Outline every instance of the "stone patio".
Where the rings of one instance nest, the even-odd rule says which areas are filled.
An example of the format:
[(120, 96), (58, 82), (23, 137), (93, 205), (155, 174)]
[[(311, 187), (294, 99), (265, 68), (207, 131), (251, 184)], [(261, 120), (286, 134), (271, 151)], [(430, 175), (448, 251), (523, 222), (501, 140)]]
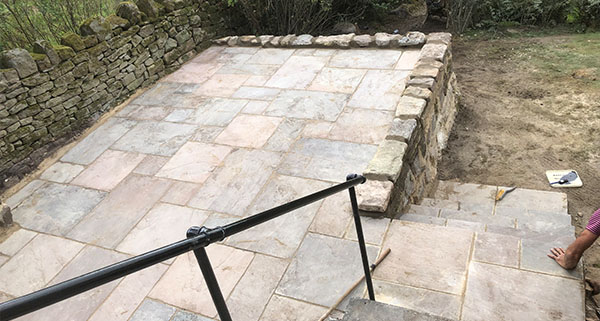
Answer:
[[(408, 76), (419, 54), (419, 49), (394, 50), (276, 49), (211, 47), (136, 98), (83, 139), (33, 181), (6, 200), (22, 228), (0, 245), (0, 299), (9, 299), (184, 238), (187, 228), (193, 225), (219, 226), (344, 181), (347, 173), (362, 173), (385, 137)], [(345, 192), (210, 246), (208, 252), (235, 321), (278, 320), (316, 320), (362, 273), (348, 196)], [(216, 313), (193, 254), (184, 255), (20, 319), (28, 320), (215, 320)], [(364, 222), (369, 254), (373, 261), (378, 253), (391, 220), (365, 218)], [(353, 295), (362, 296), (363, 288)]]
[[(187, 228), (193, 225), (213, 227), (229, 223), (344, 181), (347, 173), (362, 173), (386, 136), (408, 75), (419, 57), (419, 50), (351, 49), (268, 49), (241, 47), (211, 47), (132, 101), (79, 142), (31, 182), (6, 200), (22, 228), (0, 244), (0, 301), (7, 300), (184, 238)], [(455, 320), (554, 320), (583, 320), (581, 269), (567, 274), (541, 253), (549, 246), (547, 238), (522, 238), (513, 227), (544, 232), (566, 224), (566, 200), (552, 193), (518, 190), (497, 205), (490, 197), (498, 187), (442, 184), (436, 196), (399, 219), (362, 218), (370, 261), (388, 246), (393, 251), (373, 275), (378, 301)], [(347, 193), (341, 193), (207, 247), (207, 251), (234, 321), (316, 321), (363, 272)], [(188, 253), (19, 319), (24, 320), (148, 320), (199, 321), (218, 320), (216, 312), (193, 253)], [(536, 219), (535, 208), (555, 214), (542, 221)], [(364, 297), (365, 287), (359, 287), (351, 296)], [(348, 298), (340, 305), (337, 316), (348, 307)]]

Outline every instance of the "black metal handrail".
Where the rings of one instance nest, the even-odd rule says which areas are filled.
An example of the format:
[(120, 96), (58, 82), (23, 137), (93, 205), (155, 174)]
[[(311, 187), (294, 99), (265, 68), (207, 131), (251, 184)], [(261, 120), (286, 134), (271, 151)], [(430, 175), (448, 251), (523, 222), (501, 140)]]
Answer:
[(0, 304), (0, 320), (10, 320), (38, 310), (133, 273), (193, 250), (196, 257), (221, 321), (228, 321), (232, 320), (205, 250), (206, 246), (290, 212), (345, 190), (349, 191), (358, 241), (370, 300), (375, 299), (362, 227), (360, 219), (354, 186), (364, 183), (367, 180), (363, 176), (352, 174), (347, 176), (347, 181), (274, 208), (265, 211), (221, 227), (214, 228), (198, 227), (193, 227), (188, 230), (186, 239), (114, 264), (57, 284)]

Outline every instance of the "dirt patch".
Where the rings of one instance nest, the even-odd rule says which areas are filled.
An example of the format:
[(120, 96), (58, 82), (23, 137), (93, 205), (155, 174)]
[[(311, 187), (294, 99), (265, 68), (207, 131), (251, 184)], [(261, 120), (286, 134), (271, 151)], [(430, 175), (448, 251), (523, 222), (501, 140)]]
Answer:
[[(600, 62), (600, 33), (595, 34), (487, 40), (459, 39), (453, 45), (454, 67), (462, 97), (458, 116), (439, 168), (440, 179), (495, 185), (512, 185), (525, 188), (557, 191), (548, 186), (544, 171), (552, 169), (577, 169), (584, 182), (584, 188), (560, 190), (568, 194), (569, 210), (579, 233), (595, 210), (600, 207), (600, 117), (600, 82), (597, 73)], [(600, 276), (600, 245), (596, 244), (585, 255), (589, 275)], [(581, 74), (585, 68), (586, 77), (573, 77), (574, 73)]]

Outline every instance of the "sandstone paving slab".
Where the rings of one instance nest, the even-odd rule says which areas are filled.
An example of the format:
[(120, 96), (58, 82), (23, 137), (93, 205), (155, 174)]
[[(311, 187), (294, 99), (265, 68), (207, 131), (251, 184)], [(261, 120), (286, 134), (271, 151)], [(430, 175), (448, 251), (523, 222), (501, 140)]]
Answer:
[(474, 249), (473, 260), (483, 262), (497, 264), (510, 267), (518, 268), (520, 260), (520, 239), (512, 236), (489, 233), (477, 233)]
[(534, 273), (495, 265), (473, 262), (469, 268), (469, 275), (462, 314), (462, 320), (468, 321), (485, 320), (540, 320), (584, 320), (583, 297), (583, 287), (579, 281), (570, 279)]
[(127, 178), (118, 186), (88, 215), (68, 233), (68, 237), (88, 243), (110, 248), (116, 247), (129, 231), (147, 212), (162, 196), (172, 184), (167, 180), (143, 176), (132, 175)]
[[(364, 235), (365, 242), (376, 245), (380, 245), (382, 242), (391, 220), (386, 218), (361, 217), (361, 223)], [(356, 232), (356, 228), (353, 219), (347, 228), (344, 238), (352, 240), (357, 240)]]
[(183, 109), (179, 108), (181, 109), (173, 109), (170, 114), (165, 117), (163, 121), (172, 122), (184, 122), (194, 113), (194, 109)]
[(376, 298), (378, 302), (384, 303), (434, 315), (448, 318), (454, 320), (459, 319), (460, 310), (462, 301), (460, 296), (431, 291), (429, 290), (395, 284), (379, 280), (373, 280), (375, 293)]
[(269, 48), (265, 49), (261, 49), (256, 52), (247, 62), (253, 64), (276, 65), (281, 65), (285, 63), (292, 55), (295, 51), (292, 49), (276, 49)]
[(209, 177), (214, 169), (219, 166), (225, 157), (231, 152), (231, 148), (224, 146), (213, 145), (196, 142), (187, 142), (161, 169), (155, 176), (162, 177), (195, 183), (202, 183)]
[(295, 143), (286, 157), (280, 166), (278, 171), (282, 174), (337, 182), (344, 181), (347, 174), (354, 173), (361, 173), (367, 166), (369, 162), (377, 150), (376, 146), (370, 145), (310, 138), (302, 138)]
[(220, 74), (241, 74), (257, 76), (270, 76), (274, 74), (280, 66), (274, 65), (259, 64), (243, 63), (245, 64), (231, 65), (227, 65), (219, 69), (217, 73)]
[[(23, 318), (25, 320), (87, 320), (117, 286), (121, 280), (116, 280), (111, 282), (40, 310), (30, 314)], [(126, 259), (126, 255), (112, 251), (92, 246), (86, 246), (52, 281), (50, 285), (56, 284), (114, 263)]]
[(502, 216), (481, 215), (477, 212), (473, 212), (456, 210), (442, 209), (440, 213), (440, 217), (450, 219), (466, 221), (492, 225), (504, 227), (509, 227), (516, 228), (516, 220), (513, 218)]
[(286, 118), (280, 123), (276, 130), (264, 146), (264, 149), (273, 151), (284, 152), (288, 151), (291, 146), (301, 134), (305, 124), (305, 120), (289, 119)]
[(311, 56), (324, 57), (328, 57), (333, 55), (339, 51), (336, 49), (317, 49), (301, 48), (303, 49), (298, 49), (297, 48), (293, 55), (304, 56)]
[(152, 176), (156, 174), (160, 170), (169, 159), (169, 157), (160, 156), (152, 155), (146, 155), (144, 158), (133, 171), (133, 173)]
[(303, 131), (302, 136), (308, 138), (327, 138), (333, 126), (333, 122), (321, 121), (308, 121)]
[(213, 46), (204, 50), (197, 55), (192, 59), (191, 59), (189, 63), (197, 63), (199, 64), (211, 62), (216, 60), (222, 54), (225, 49), (228, 49), (225, 47), (217, 46)]
[(329, 139), (368, 144), (378, 144), (385, 139), (389, 127), (394, 117), (393, 112), (359, 109), (346, 109), (339, 117), (333, 126), (329, 134)]
[(541, 232), (550, 231), (571, 225), (571, 217), (572, 216), (558, 213), (544, 212), (533, 211), (522, 208), (498, 207), (495, 212), (495, 215), (500, 216), (505, 216), (515, 218), (517, 219), (517, 226)]
[(550, 242), (539, 241), (528, 239), (523, 239), (522, 241), (521, 264), (520, 265), (521, 269), (561, 276), (570, 278), (581, 279), (583, 278), (583, 266), (581, 261), (574, 270), (566, 270), (561, 267), (553, 260), (546, 256), (552, 247), (561, 247), (565, 250), (572, 241), (572, 238), (567, 237)]
[(202, 142), (207, 143), (213, 143), (218, 135), (225, 129), (222, 127), (206, 127), (206, 126), (198, 129), (194, 135), (191, 140), (194, 141)]
[[(324, 306), (332, 306), (341, 296), (363, 273), (362, 264), (358, 243), (351, 241), (310, 233), (306, 237), (276, 290), (277, 294), (283, 295)], [(373, 246), (367, 246), (367, 253), (371, 261), (375, 260), (379, 249)]]
[(95, 312), (89, 319), (89, 321), (103, 321), (107, 320), (116, 321), (127, 321), (166, 270), (167, 266), (163, 264), (158, 264), (132, 274), (124, 278), (114, 290), (98, 308)]
[(441, 208), (445, 208), (457, 210), (459, 209), (459, 202), (457, 201), (445, 200), (429, 198), (424, 198), (421, 203), (420, 205), (423, 206)]
[(266, 87), (293, 89), (303, 89), (307, 88), (316, 76), (319, 71), (324, 67), (329, 59), (328, 57), (296, 56), (292, 56), (287, 60), (269, 80), (265, 85)]
[(204, 221), (208, 218), (209, 213), (205, 211), (179, 206), (168, 204), (160, 203), (140, 220), (140, 221), (117, 247), (118, 251), (134, 255), (138, 255), (169, 244), (185, 239), (187, 230), (193, 226), (202, 226)]
[(227, 304), (230, 310), (231, 315), (233, 320), (238, 320), (257, 321), (261, 315), (288, 265), (287, 261), (263, 255), (256, 254), (254, 259), (241, 279), (227, 300)]
[(170, 320), (175, 313), (177, 309), (176, 308), (160, 302), (150, 299), (145, 299), (140, 306), (135, 312), (131, 318), (130, 321), (159, 321)]
[(420, 49), (408, 49), (410, 50), (405, 50), (403, 51), (401, 56), (394, 68), (394, 69), (405, 70), (410, 70), (414, 69), (415, 66), (420, 57), (421, 51)]
[[(283, 258), (291, 258), (302, 241), (321, 203), (317, 202), (297, 210), (231, 237), (227, 240), (226, 244), (245, 249)], [(249, 212), (253, 214), (275, 207), (331, 186), (324, 182), (287, 176), (278, 175), (271, 180), (257, 197)]]
[(567, 194), (562, 193), (542, 191), (517, 188), (515, 191), (507, 195), (502, 201), (497, 204), (497, 208), (512, 207), (524, 208), (530, 210), (563, 214), (567, 214), (568, 209)]
[(495, 205), (494, 202), (487, 202), (483, 203), (477, 202), (473, 202), (473, 203), (465, 201), (461, 201), (460, 204), (460, 210), (465, 211), (469, 211), (476, 212), (483, 215), (491, 215), (494, 213), (494, 209)]
[(72, 164), (60, 162), (56, 162), (43, 172), (40, 178), (46, 180), (59, 183), (68, 183), (80, 173), (84, 170), (84, 166)]
[(349, 95), (336, 93), (318, 92), (311, 92), (295, 90), (286, 90), (281, 92), (279, 96), (272, 102), (265, 112), (266, 115), (284, 117), (319, 120), (335, 121), (346, 103)]
[(325, 67), (316, 77), (308, 88), (308, 90), (335, 92), (346, 93), (350, 94), (354, 92), (363, 78), (367, 71), (363, 69), (353, 69), (331, 68)]
[(261, 114), (266, 110), (270, 103), (269, 101), (250, 101), (244, 108), (241, 112), (248, 114)]
[(259, 76), (253, 75), (248, 78), (244, 84), (244, 85), (249, 86), (264, 86), (265, 83), (269, 80), (271, 76)]
[(466, 278), (467, 264), (470, 254), (473, 237), (473, 233), (461, 229), (400, 221), (392, 221), (382, 248), (391, 248), (391, 253), (386, 259), (375, 271), (374, 276), (379, 279), (394, 283), (460, 295)]
[(282, 120), (281, 118), (255, 115), (239, 115), (227, 126), (215, 140), (215, 143), (233, 146), (253, 148), (261, 148), (267, 141), (278, 127)]
[(112, 118), (95, 130), (67, 152), (61, 159), (62, 161), (84, 165), (87, 165), (91, 163), (121, 137), (137, 124), (135, 121), (116, 118)]
[(228, 125), (240, 111), (248, 102), (247, 100), (219, 98), (211, 98), (201, 103), (196, 110), (185, 119), (185, 122), (206, 126), (219, 126), (223, 127)]
[(222, 168), (217, 169), (214, 173), (196, 192), (188, 204), (193, 207), (203, 209), (239, 216), (244, 216), (248, 207), (260, 191), (261, 187), (266, 183), (281, 159), (281, 154), (267, 151), (239, 149), (231, 153), (225, 160)]
[(12, 234), (0, 244), (0, 253), (9, 256), (13, 256), (28, 243), (35, 237), (38, 233), (24, 229), (19, 229)]
[(189, 63), (182, 66), (176, 71), (161, 80), (162, 81), (178, 83), (193, 83), (200, 84), (204, 82), (209, 79), (213, 75), (223, 68), (223, 64), (213, 61), (209, 63)]
[(194, 93), (200, 95), (215, 97), (230, 97), (234, 93), (247, 81), (250, 76), (241, 74), (215, 74), (208, 80), (203, 83)]
[(434, 225), (445, 226), (447, 222), (447, 220), (443, 218), (429, 216), (417, 214), (412, 214), (409, 213), (405, 214), (400, 214), (395, 217), (395, 219), (411, 222), (429, 224)]
[(361, 50), (352, 49), (348, 50), (339, 51), (335, 54), (334, 54), (329, 62), (328, 66), (332, 67), (345, 68), (374, 69), (393, 69), (403, 52), (399, 50), (377, 50), (359, 49)]
[(199, 184), (187, 182), (183, 182), (175, 181), (171, 186), (162, 198), (161, 200), (164, 202), (179, 205), (186, 205), (190, 200), (199, 190), (202, 186), (202, 184)]
[(391, 70), (370, 70), (364, 77), (361, 83), (348, 103), (349, 107), (395, 111), (405, 86), (406, 80), (408, 76), (408, 72)]
[(164, 119), (171, 111), (171, 109), (167, 107), (157, 106), (141, 106), (139, 108), (127, 115), (127, 117), (136, 120), (153, 120), (158, 121)]
[[(195, 257), (192, 251), (178, 257), (148, 296), (183, 309), (211, 317), (216, 316), (216, 311)], [(228, 297), (250, 264), (254, 256), (253, 252), (248, 252), (217, 244), (213, 244), (206, 248), (210, 261), (224, 297)]]
[(34, 191), (38, 189), (42, 186), (46, 184), (46, 182), (41, 180), (33, 180), (26, 185), (21, 189), (6, 199), (4, 202), (12, 209), (16, 208), (20, 203), (31, 195)]
[(7, 262), (0, 269), (0, 291), (4, 292), (15, 297), (24, 295), (42, 288), (56, 276), (64, 266), (68, 264), (80, 251), (84, 246), (83, 244), (53, 236), (41, 234), (40, 233)]
[(158, 106), (165, 105), (171, 97), (182, 85), (181, 83), (169, 82), (159, 82), (143, 93), (143, 94), (131, 101), (131, 104), (137, 105), (154, 106)]
[(234, 98), (244, 99), (263, 100), (273, 100), (280, 93), (280, 89), (257, 87), (243, 86), (238, 89), (232, 96)]
[[(9, 257), (4, 255), (0, 255), (0, 266), (1, 266), (7, 261), (11, 258)], [(2, 302), (1, 300), (0, 302)]]
[(35, 191), (18, 206), (13, 212), (14, 220), (24, 227), (34, 230), (42, 232), (62, 235), (66, 235), (78, 222), (91, 212), (93, 208), (105, 198), (106, 194), (105, 192), (68, 185), (64, 185), (55, 183), (48, 183)]
[(348, 192), (340, 192), (329, 197), (324, 200), (315, 217), (309, 229), (309, 231), (321, 234), (342, 238), (344, 235), (349, 225), (353, 227), (352, 218), (352, 209)]
[[(424, 205), (417, 205), (413, 204), (408, 211), (408, 213), (422, 215), (434, 217), (439, 217), (439, 215), (441, 211), (441, 209), (437, 207), (428, 206)], [(458, 210), (458, 208), (455, 209)]]
[(134, 128), (126, 134), (113, 145), (113, 148), (118, 150), (165, 156), (171, 156), (187, 141), (188, 141), (196, 129), (196, 127), (192, 125), (177, 124), (166, 122), (150, 122), (141, 122)]
[(486, 224), (478, 222), (474, 222), (461, 220), (453, 219), (448, 219), (445, 226), (452, 227), (477, 232), (485, 232), (486, 230)]
[(72, 182), (72, 184), (94, 189), (109, 191), (117, 185), (144, 159), (145, 155), (136, 153), (125, 152), (119, 151), (107, 150), (78, 176)]
[(263, 321), (280, 321), (284, 315), (287, 321), (311, 321), (318, 320), (327, 310), (327, 308), (315, 305), (278, 295), (273, 295), (266, 308), (261, 319)]

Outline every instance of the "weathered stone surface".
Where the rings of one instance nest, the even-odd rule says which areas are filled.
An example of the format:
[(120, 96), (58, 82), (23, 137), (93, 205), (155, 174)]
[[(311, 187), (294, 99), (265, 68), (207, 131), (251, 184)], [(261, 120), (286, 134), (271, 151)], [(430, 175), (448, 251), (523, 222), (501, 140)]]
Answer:
[(435, 60), (443, 62), (448, 50), (448, 46), (444, 44), (438, 43), (426, 43), (421, 50), (421, 59), (426, 60)]
[(304, 34), (299, 36), (292, 42), (292, 46), (309, 46), (313, 44), (313, 39), (315, 38), (311, 35), (307, 34)]
[(387, 321), (401, 320), (410, 321), (450, 321), (451, 319), (444, 318), (429, 314), (415, 311), (412, 309), (408, 309), (397, 306), (380, 303), (382, 301), (372, 301), (364, 299), (354, 299), (350, 301), (349, 307), (349, 311), (345, 316), (343, 320), (348, 321), (376, 320)]
[(357, 187), (357, 198), (360, 210), (372, 212), (378, 212), (382, 213), (386, 211), (391, 198), (391, 194), (394, 184), (388, 181), (383, 181), (367, 180), (367, 182)]
[(424, 88), (413, 86), (408, 86), (404, 91), (403, 95), (424, 99), (428, 101), (430, 101), (432, 94), (431, 90)]
[(415, 46), (425, 43), (426, 37), (423, 33), (419, 32), (409, 32), (406, 36), (400, 37), (394, 40), (392, 45), (400, 47)]
[(292, 35), (287, 35), (282, 37), (279, 43), (280, 46), (284, 47), (288, 47), (292, 45), (296, 38), (296, 35), (290, 34)]
[(139, 0), (136, 2), (138, 9), (142, 12), (148, 17), (152, 19), (152, 18), (156, 18), (160, 15), (160, 10), (159, 3), (156, 2), (152, 0)]
[(86, 47), (82, 40), (81, 36), (78, 35), (72, 32), (69, 32), (62, 36), (61, 40), (61, 44), (72, 48), (76, 51), (80, 51), (85, 49)]
[(179, 125), (163, 122), (146, 122), (139, 124), (120, 139), (114, 144), (114, 148), (120, 150), (137, 152), (165, 156), (169, 156), (174, 154), (191, 136), (195, 130), (195, 127), (191, 125)]
[(99, 35), (104, 35), (110, 32), (112, 28), (108, 22), (102, 17), (91, 18), (84, 21), (80, 27), (80, 32), (82, 36)]
[(37, 65), (30, 54), (26, 50), (17, 48), (5, 51), (0, 54), (0, 68), (14, 68), (18, 73), (19, 77), (24, 78), (33, 74), (38, 71)]
[(11, 209), (7, 204), (1, 203), (0, 204), (0, 227), (8, 227), (12, 225), (13, 221), (12, 212), (11, 214)]
[(303, 119), (326, 120), (331, 121), (335, 120), (342, 110), (348, 96), (344, 94), (329, 93), (321, 92), (311, 92), (295, 90), (288, 90), (282, 92), (271, 104), (265, 112), (265, 115), (282, 117), (284, 116)]
[(387, 140), (397, 140), (408, 144), (410, 142), (417, 127), (417, 121), (414, 119), (405, 119), (407, 120), (397, 118), (394, 119), (386, 137)]
[(183, 181), (198, 183), (202, 183), (209, 177), (211, 173), (231, 151), (229, 147), (193, 142), (188, 142), (180, 148), (177, 152), (161, 169), (155, 176), (170, 178)]
[(142, 16), (140, 11), (136, 4), (132, 2), (120, 2), (116, 9), (116, 13), (118, 16), (127, 20), (134, 25), (138, 24), (142, 20)]
[(55, 65), (61, 62), (61, 59), (54, 49), (52, 45), (45, 40), (39, 40), (34, 43), (33, 47), (33, 51), (36, 53), (41, 54), (45, 54), (53, 65)]
[(436, 61), (424, 61), (417, 64), (411, 73), (411, 77), (429, 77), (436, 78), (439, 74), (443, 66), (443, 63)]
[(376, 33), (375, 36), (375, 42), (378, 47), (389, 47), (393, 36), (386, 33)]
[(403, 96), (400, 100), (397, 107), (396, 112), (396, 117), (403, 119), (420, 119), (424, 111), (427, 104), (427, 101), (423, 99), (407, 96)]
[(361, 35), (355, 36), (352, 40), (352, 44), (357, 46), (360, 47), (368, 47), (372, 44), (373, 40), (372, 36), (368, 35)]
[(391, 111), (395, 110), (400, 99), (408, 75), (406, 71), (386, 70), (369, 70), (361, 82), (348, 104), (349, 107), (385, 110)]
[(385, 140), (379, 146), (375, 155), (364, 172), (363, 175), (369, 179), (384, 181), (390, 181), (395, 182), (399, 178), (402, 167), (404, 154), (406, 150), (407, 146), (405, 143), (397, 141)]
[(271, 35), (269, 35), (258, 36), (260, 44), (264, 47), (268, 47), (266, 46), (270, 45), (271, 40), (275, 37)]
[(321, 36), (317, 37), (314, 41), (315, 45), (325, 47), (333, 47), (346, 48), (350, 47), (351, 42), (354, 36), (354, 32), (350, 34), (343, 35), (327, 36)]
[(430, 43), (441, 43), (447, 45), (451, 44), (450, 43), (452, 38), (452, 34), (450, 33), (443, 33), (440, 32), (436, 33), (431, 33), (427, 35), (427, 42)]

